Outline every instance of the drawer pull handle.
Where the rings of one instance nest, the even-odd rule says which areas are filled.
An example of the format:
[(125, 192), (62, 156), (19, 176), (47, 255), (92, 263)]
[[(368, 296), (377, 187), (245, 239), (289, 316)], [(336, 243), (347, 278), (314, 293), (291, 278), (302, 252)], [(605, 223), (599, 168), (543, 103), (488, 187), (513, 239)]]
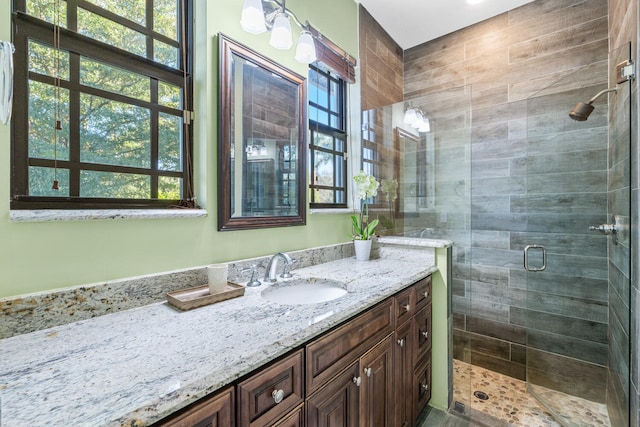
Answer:
[(397, 340), (398, 345), (400, 345), (400, 347), (404, 347), (405, 341), (404, 339), (401, 339)]
[(428, 299), (429, 295), (429, 292), (427, 291), (425, 292), (424, 293), (424, 298), (427, 299)]
[(372, 373), (372, 368), (366, 368), (365, 367), (364, 372), (367, 376), (368, 377), (370, 377)]
[(354, 377), (353, 379), (353, 383), (357, 386), (359, 387), (361, 384), (361, 378), (360, 376), (358, 377)]
[(410, 312), (411, 308), (412, 307), (408, 304), (404, 307), (407, 312)]
[(422, 384), (421, 386), (425, 392), (429, 390), (429, 385), (427, 384)]
[(423, 338), (428, 339), (429, 333), (430, 332), (421, 332), (421, 334), (425, 337)]
[(275, 390), (272, 392), (272, 396), (276, 404), (281, 403), (284, 397), (284, 391), (281, 389), (277, 390)]

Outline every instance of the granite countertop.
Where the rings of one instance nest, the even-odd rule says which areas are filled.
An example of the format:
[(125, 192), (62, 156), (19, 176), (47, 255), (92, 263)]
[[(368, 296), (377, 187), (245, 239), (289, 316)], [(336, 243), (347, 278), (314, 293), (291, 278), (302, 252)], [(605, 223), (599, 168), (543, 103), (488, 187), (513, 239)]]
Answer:
[(246, 289), (245, 296), (184, 312), (178, 311), (165, 302), (154, 304), (0, 340), (0, 423), (3, 427), (66, 426), (144, 426), (159, 420), (235, 380), (426, 276), (436, 270), (433, 249), (382, 245), (380, 249), (380, 259), (357, 263), (354, 258), (346, 258), (293, 271), (295, 278), (315, 277), (339, 280), (345, 283), (348, 294), (337, 300), (311, 305), (283, 305), (265, 300), (259, 295), (268, 285)]

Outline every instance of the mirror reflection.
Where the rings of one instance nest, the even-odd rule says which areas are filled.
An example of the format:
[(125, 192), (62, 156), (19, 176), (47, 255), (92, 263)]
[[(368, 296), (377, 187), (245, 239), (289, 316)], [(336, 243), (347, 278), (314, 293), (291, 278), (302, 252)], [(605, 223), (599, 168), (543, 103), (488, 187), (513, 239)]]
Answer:
[(240, 44), (220, 34), (221, 73), (220, 80), (221, 86), (219, 172), (219, 230), (301, 225), (305, 223), (305, 172), (304, 153), (306, 145), (304, 103), (306, 99), (304, 85), (304, 78), (284, 68)]

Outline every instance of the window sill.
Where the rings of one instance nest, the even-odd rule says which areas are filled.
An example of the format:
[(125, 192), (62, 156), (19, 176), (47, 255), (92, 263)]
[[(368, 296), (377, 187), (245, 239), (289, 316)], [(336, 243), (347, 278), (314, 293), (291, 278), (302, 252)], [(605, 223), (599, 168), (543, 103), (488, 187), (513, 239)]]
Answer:
[(342, 208), (334, 209), (328, 208), (324, 208), (322, 209), (312, 209), (310, 210), (310, 214), (314, 215), (315, 214), (338, 214), (353, 213), (353, 210), (349, 208)]
[(10, 211), (9, 217), (11, 222), (44, 222), (67, 221), (108, 220), (137, 219), (166, 219), (189, 218), (199, 218), (208, 216), (206, 209), (136, 209), (132, 210), (118, 209), (101, 209), (99, 210), (16, 210)]

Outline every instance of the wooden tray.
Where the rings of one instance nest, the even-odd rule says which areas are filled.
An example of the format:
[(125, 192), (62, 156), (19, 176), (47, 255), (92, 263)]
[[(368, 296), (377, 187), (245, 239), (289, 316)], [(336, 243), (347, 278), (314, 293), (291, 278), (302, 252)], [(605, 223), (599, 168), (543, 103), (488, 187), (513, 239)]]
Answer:
[(245, 287), (239, 284), (231, 282), (227, 282), (227, 286), (225, 290), (219, 293), (212, 294), (210, 293), (208, 284), (196, 287), (184, 289), (167, 293), (167, 301), (172, 305), (182, 310), (190, 310), (199, 307), (215, 303), (244, 295)]

